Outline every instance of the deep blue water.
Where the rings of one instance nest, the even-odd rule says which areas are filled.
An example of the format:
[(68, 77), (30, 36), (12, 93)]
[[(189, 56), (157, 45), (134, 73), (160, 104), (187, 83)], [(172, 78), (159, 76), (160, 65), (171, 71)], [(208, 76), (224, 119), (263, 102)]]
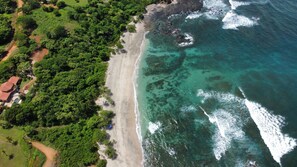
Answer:
[(176, 28), (194, 38), (194, 44), (182, 47), (177, 44), (173, 36), (152, 31), (147, 35), (147, 48), (141, 59), (137, 84), (138, 101), (141, 118), (141, 130), (143, 146), (145, 153), (145, 166), (220, 166), (224, 167), (235, 166), (271, 166), (296, 167), (297, 163), (297, 41), (297, 0), (256, 0), (236, 1), (204, 0), (203, 11), (176, 15), (159, 22), (169, 22)]

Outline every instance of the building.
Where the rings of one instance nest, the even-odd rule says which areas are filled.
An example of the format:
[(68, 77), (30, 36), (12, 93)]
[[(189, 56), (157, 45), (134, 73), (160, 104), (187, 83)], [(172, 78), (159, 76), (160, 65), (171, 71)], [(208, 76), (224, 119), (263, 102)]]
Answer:
[(18, 88), (18, 86), (21, 80), (21, 78), (14, 76), (12, 76), (8, 81), (2, 84), (1, 83), (0, 90), (0, 101), (5, 103), (10, 101), (11, 99), (11, 98)]

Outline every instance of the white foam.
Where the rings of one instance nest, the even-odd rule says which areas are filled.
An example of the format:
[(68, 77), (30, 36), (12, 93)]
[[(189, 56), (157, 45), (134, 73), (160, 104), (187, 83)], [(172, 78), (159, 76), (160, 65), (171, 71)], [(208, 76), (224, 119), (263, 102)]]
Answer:
[(180, 14), (173, 14), (169, 16), (168, 17), (169, 21), (171, 19), (177, 18), (182, 15)]
[(150, 122), (149, 123), (148, 129), (151, 134), (153, 134), (161, 127), (161, 123), (159, 122), (154, 123)]
[(218, 19), (223, 17), (226, 13), (228, 10), (228, 6), (221, 0), (204, 0), (203, 2), (203, 6), (206, 10), (206, 12), (204, 12), (204, 16), (208, 19), (214, 20), (218, 20)]
[[(281, 157), (294, 149), (297, 145), (297, 140), (291, 137), (287, 134), (283, 134), (281, 130), (285, 123), (285, 118), (278, 115), (274, 115), (264, 107), (259, 104), (255, 102), (249, 101), (246, 97), (245, 93), (239, 88), (243, 95), (244, 99), (240, 98), (228, 93), (220, 93), (212, 91), (205, 91), (201, 90), (201, 89), (197, 91), (197, 96), (203, 97), (203, 100), (210, 99), (215, 99), (219, 102), (224, 104), (224, 107), (231, 110), (224, 110), (220, 109), (215, 111), (211, 114), (209, 114), (201, 107), (200, 107), (206, 116), (208, 117), (210, 122), (217, 126), (217, 129), (213, 137), (214, 143), (214, 147), (213, 149), (216, 159), (220, 159), (221, 157), (230, 146), (231, 140), (247, 140), (244, 133), (242, 128), (245, 124), (239, 120), (245, 118), (236, 117), (236, 115), (230, 111), (236, 109), (231, 107), (235, 105), (237, 110), (242, 110), (241, 107), (247, 109), (252, 119), (255, 123), (260, 132), (261, 137), (268, 148), (274, 160), (281, 165)], [(253, 149), (255, 148), (251, 147), (247, 149), (254, 153)]]
[(251, 18), (251, 19), (241, 15), (236, 14), (234, 11), (229, 11), (225, 16), (222, 21), (223, 23), (223, 29), (231, 29), (238, 30), (238, 27), (251, 27), (255, 25), (258, 25), (258, 18)]
[(195, 11), (197, 12), (194, 12), (190, 14), (185, 18), (186, 20), (191, 19), (196, 19), (204, 15), (202, 14), (204, 13), (200, 13), (199, 11)]
[(286, 134), (281, 133), (281, 129), (284, 124), (284, 117), (276, 115), (271, 114), (267, 109), (256, 103), (245, 99), (245, 103), (249, 111), (251, 116), (258, 128), (260, 132), (260, 134), (265, 143), (269, 149), (273, 157), (273, 159), (281, 165), (281, 157), (291, 151), (296, 147), (297, 143), (296, 144), (296, 139), (290, 137)]
[(238, 122), (238, 120), (228, 112), (220, 109), (221, 110), (216, 110), (211, 117), (214, 117), (217, 128), (215, 134), (212, 138), (214, 142), (214, 146), (213, 151), (215, 156), (217, 160), (221, 160), (220, 159), (231, 146), (232, 139), (233, 140), (243, 140), (245, 136), (245, 134), (242, 129), (242, 123)]
[(176, 152), (173, 148), (169, 147), (166, 151), (168, 152), (168, 154), (172, 156), (176, 154)]
[(202, 110), (204, 113), (208, 118), (211, 123), (215, 123), (216, 120), (214, 119), (209, 115), (207, 113), (201, 106), (199, 106)]
[[(234, 116), (228, 112), (222, 109), (215, 110), (210, 116), (201, 106), (199, 106), (200, 108), (208, 118), (210, 122), (216, 126), (215, 134), (213, 135), (212, 139), (214, 143), (213, 151), (216, 159), (219, 160), (231, 146), (232, 139), (233, 140), (241, 140), (245, 139), (245, 135), (242, 129), (243, 125), (243, 123), (238, 119)], [(214, 94), (214, 92), (210, 93), (204, 93), (207, 95)], [(228, 96), (230, 95), (226, 94), (224, 94)], [(200, 93), (202, 93), (201, 90)], [(227, 99), (229, 98), (224, 98)]]
[(222, 8), (220, 9), (227, 7), (227, 5), (221, 0), (204, 0), (203, 3), (203, 8), (209, 9), (216, 8)]
[(235, 10), (239, 7), (242, 6), (246, 6), (251, 4), (251, 2), (241, 2), (237, 1), (229, 0), (230, 6), (231, 4), (231, 9), (234, 10)]
[(194, 43), (194, 39), (190, 34), (186, 33), (185, 34), (184, 33), (185, 37), (184, 39), (188, 41), (186, 42), (184, 42), (177, 44), (181, 47), (183, 47), (192, 45)]
[(249, 18), (245, 16), (236, 14), (236, 9), (241, 6), (246, 6), (254, 3), (261, 4), (261, 1), (257, 2), (251, 2), (253, 1), (247, 2), (242, 2), (233, 0), (229, 0), (229, 2), (230, 6), (224, 3), (224, 1), (220, 0), (204, 0), (203, 3), (203, 12), (197, 11), (192, 13), (187, 16), (185, 20), (201, 18), (201, 17), (212, 20), (221, 20), (222, 18), (223, 25), (222, 29), (229, 29), (238, 30), (238, 27), (251, 27), (255, 25), (258, 25), (258, 21), (260, 19), (255, 17)]
[(205, 91), (201, 89), (198, 89), (197, 94), (197, 96), (202, 97), (203, 97), (202, 101), (206, 101), (204, 100), (214, 98), (220, 102), (224, 103), (228, 103), (235, 102), (240, 103), (244, 102), (240, 98), (233, 95), (234, 94), (226, 93), (220, 93), (212, 91)]
[(204, 12), (196, 11), (188, 15), (185, 19), (187, 20), (192, 19), (196, 19), (202, 17), (207, 18), (205, 19), (217, 20), (225, 15), (228, 10), (228, 6), (221, 0), (204, 0), (203, 3), (203, 8)]

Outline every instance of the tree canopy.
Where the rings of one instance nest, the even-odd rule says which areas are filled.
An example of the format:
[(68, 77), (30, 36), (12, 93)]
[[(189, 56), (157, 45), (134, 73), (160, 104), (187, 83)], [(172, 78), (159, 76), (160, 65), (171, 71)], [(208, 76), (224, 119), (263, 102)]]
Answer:
[[(21, 104), (13, 104), (11, 108), (7, 108), (3, 113), (3, 118), (8, 122), (14, 125), (23, 126), (30, 126), (32, 130), (27, 134), (32, 138), (49, 144), (61, 153), (60, 161), (62, 166), (85, 166), (93, 164), (100, 166), (106, 166), (106, 161), (102, 160), (98, 161), (96, 141), (102, 142), (108, 147), (105, 151), (107, 157), (112, 158), (116, 156), (115, 151), (112, 147), (112, 143), (108, 141), (106, 132), (104, 131), (105, 127), (111, 123), (112, 113), (105, 111), (95, 104), (95, 100), (99, 95), (104, 93), (105, 76), (110, 55), (114, 50), (114, 46), (122, 47), (121, 42), (119, 40), (122, 33), (128, 29), (135, 32), (135, 27), (127, 26), (132, 20), (132, 16), (139, 15), (145, 11), (145, 6), (155, 1), (153, 0), (111, 0), (107, 1), (103, 0), (88, 0), (87, 5), (75, 6), (67, 4), (66, 8), (61, 2), (63, 1), (51, 0), (50, 3), (59, 5), (61, 9), (53, 9), (58, 12), (49, 12), (47, 8), (37, 9), (40, 5), (36, 4), (37, 0), (24, 0), (23, 15), (17, 19), (18, 30), (15, 34), (14, 39), (17, 40), (18, 49), (18, 53), (6, 61), (0, 64), (0, 80), (4, 82), (10, 75), (15, 75), (26, 77), (28, 73), (35, 75), (37, 79), (34, 86), (24, 98)], [(33, 52), (41, 48), (47, 48), (49, 52), (42, 61), (35, 63), (33, 67), (29, 59)], [(38, 34), (43, 37), (41, 42), (37, 44), (32, 38), (32, 33), (40, 33), (39, 28), (43, 25), (43, 34)], [(45, 18), (58, 19), (47, 23)], [(78, 24), (75, 27), (68, 26)], [(75, 24), (68, 24), (73, 21)], [(53, 26), (48, 23), (55, 23)], [(76, 150), (81, 150), (79, 154)], [(52, 126), (64, 125), (59, 127)], [(61, 20), (65, 22), (58, 22)]]
[(17, 6), (17, 4), (15, 0), (0, 0), (0, 14), (7, 13), (13, 13), (15, 10)]
[(1, 38), (0, 43), (0, 45), (3, 44), (7, 43), (12, 38), (13, 34), (13, 28), (12, 28), (10, 19), (7, 17), (0, 15), (0, 40)]

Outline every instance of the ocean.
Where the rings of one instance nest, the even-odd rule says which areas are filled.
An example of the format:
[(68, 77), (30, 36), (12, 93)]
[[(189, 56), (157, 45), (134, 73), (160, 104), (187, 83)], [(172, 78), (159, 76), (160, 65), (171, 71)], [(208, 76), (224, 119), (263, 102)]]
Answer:
[(204, 0), (202, 9), (198, 11), (185, 11), (155, 20), (155, 25), (146, 36), (146, 42), (147, 46), (140, 60), (136, 84), (138, 107), (140, 119), (142, 142), (146, 167), (198, 167), (202, 166), (215, 167), (242, 167), (247, 166), (272, 167), (276, 166), (291, 167), (297, 167), (297, 21), (297, 0), (248, 0), (244, 1), (234, 0)]

